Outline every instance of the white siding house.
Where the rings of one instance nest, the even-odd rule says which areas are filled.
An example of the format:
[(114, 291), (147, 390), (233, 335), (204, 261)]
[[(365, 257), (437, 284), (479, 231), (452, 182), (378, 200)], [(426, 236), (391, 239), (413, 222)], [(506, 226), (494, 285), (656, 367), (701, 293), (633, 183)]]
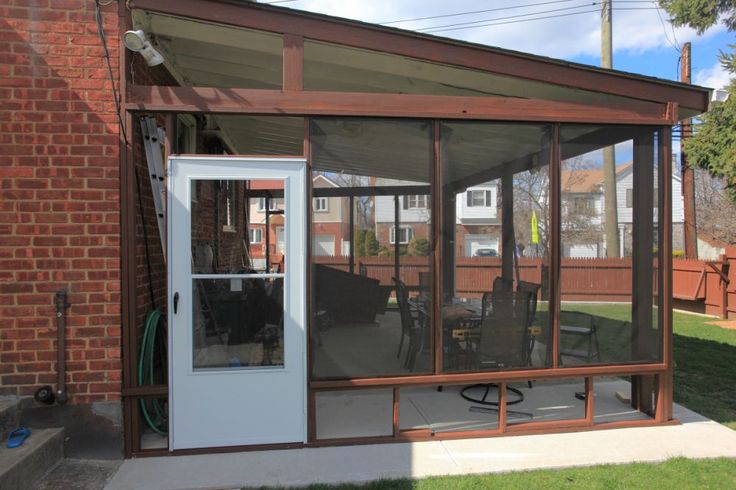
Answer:
[[(562, 188), (563, 209), (569, 206), (569, 212), (575, 212), (575, 207), (586, 201), (594, 208), (589, 219), (589, 224), (601, 226), (604, 222), (605, 200), (603, 190), (603, 174), (601, 169), (590, 169), (564, 173), (562, 177)], [(618, 166), (616, 177), (617, 211), (620, 238), (622, 243), (621, 252), (625, 253), (626, 237), (630, 238), (631, 228), (633, 221), (633, 166), (630, 162)], [(563, 257), (586, 258), (604, 257), (606, 249), (605, 237), (601, 228), (600, 241), (584, 243), (565, 243), (563, 227)], [(682, 224), (684, 220), (684, 213), (680, 177), (673, 171), (672, 180), (672, 220), (674, 225)], [(655, 187), (654, 199), (655, 205), (652, 211), (652, 219), (656, 222), (658, 218), (657, 204), (659, 197), (659, 190)], [(653, 181), (657, 182), (656, 168)], [(570, 183), (566, 190), (565, 186), (566, 182)]]

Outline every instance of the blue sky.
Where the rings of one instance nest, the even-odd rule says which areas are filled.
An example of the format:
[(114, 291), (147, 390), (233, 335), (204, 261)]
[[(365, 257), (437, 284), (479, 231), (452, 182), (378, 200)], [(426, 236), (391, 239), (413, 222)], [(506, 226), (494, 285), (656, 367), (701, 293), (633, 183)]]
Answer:
[[(389, 23), (394, 27), (427, 31), (433, 34), (595, 65), (600, 63), (600, 0), (452, 0), (310, 0), (282, 0), (276, 5), (379, 23), (433, 16), (452, 15), (447, 17)], [(723, 26), (718, 26), (699, 36), (690, 28), (672, 28), (665, 11), (658, 11), (652, 1), (613, 0), (613, 24), (614, 68), (669, 79), (678, 79), (677, 65), (679, 54), (671, 44), (689, 41), (693, 44), (693, 82), (719, 89), (727, 83), (728, 77), (718, 64), (717, 55), (719, 49), (727, 49), (727, 44), (736, 42), (736, 36), (727, 32)], [(457, 15), (471, 10), (477, 12), (464, 15)], [(540, 20), (528, 20), (540, 17), (548, 17)], [(474, 27), (468, 27), (470, 22), (475, 22)]]

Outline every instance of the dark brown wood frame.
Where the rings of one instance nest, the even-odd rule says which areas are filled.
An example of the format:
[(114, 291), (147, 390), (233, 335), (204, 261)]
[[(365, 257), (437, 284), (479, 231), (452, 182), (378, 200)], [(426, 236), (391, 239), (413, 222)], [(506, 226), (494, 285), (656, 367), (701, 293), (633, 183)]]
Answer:
[[(261, 30), (319, 41), (403, 56), (481, 71), (597, 92), (601, 92), (663, 103), (674, 101), (685, 107), (704, 112), (708, 109), (710, 94), (707, 89), (610, 70), (491, 47), (424, 35), (418, 33), (316, 14), (253, 3), (228, 3), (217, 0), (132, 0), (127, 3), (130, 9), (140, 8), (149, 11), (239, 27)], [(290, 80), (286, 74), (283, 79)]]
[[(708, 93), (700, 89), (587, 68), (505, 51), (435, 39), (364, 24), (337, 21), (312, 14), (294, 14), (259, 5), (230, 4), (205, 0), (134, 0), (131, 7), (282, 33), (284, 41), (283, 91), (178, 87), (132, 87), (127, 69), (121, 71), (120, 90), (123, 95), (123, 129), (132, 138), (133, 114), (143, 112), (174, 112), (305, 115), (304, 155), (311, 173), (311, 150), (309, 140), (309, 116), (336, 115), (433, 118), (433, 267), (439, 272), (442, 258), (441, 172), (438, 118), (555, 123), (551, 160), (550, 185), (552, 238), (550, 264), (553, 352), (553, 368), (511, 371), (442, 374), (441, 348), (435, 359), (433, 374), (421, 376), (392, 376), (346, 380), (314, 381), (308, 380), (308, 443), (183, 451), (141, 450), (139, 436), (141, 422), (137, 403), (142, 398), (167, 396), (168, 386), (139, 386), (134, 374), (137, 363), (135, 253), (135, 173), (132, 144), (120, 137), (121, 242), (124, 436), (126, 457), (366, 443), (450, 439), (656, 425), (673, 423), (672, 414), (671, 191), (671, 133), (671, 125), (677, 121), (678, 105), (705, 111)], [(661, 253), (660, 257), (660, 321), (663, 329), (661, 362), (646, 364), (597, 365), (562, 368), (557, 364), (559, 328), (560, 196), (560, 170), (559, 123), (584, 123), (654, 125), (658, 127)], [(596, 106), (540, 100), (383, 94), (316, 93), (303, 91), (303, 45), (306, 38), (314, 39), (508, 75), (632, 97), (640, 100), (616, 106)], [(494, 430), (437, 434), (424, 430), (401, 431), (399, 424), (400, 386), (492, 382), (500, 383), (499, 428)], [(394, 391), (392, 436), (331, 440), (316, 440), (315, 399), (316, 391), (355, 389), (389, 386)], [(585, 377), (586, 416), (580, 420), (522, 424), (507, 428), (505, 386), (511, 381)], [(657, 396), (653, 420), (593, 424), (593, 376), (652, 375)], [(439, 318), (441, 274), (433, 274), (434, 318)], [(128, 12), (122, 1), (119, 6), (120, 27), (124, 30), (131, 26)], [(124, 49), (120, 51), (120, 66), (128, 68), (131, 55)], [(311, 179), (307, 179), (306, 204), (311, 211)], [(172, 135), (174, 116), (167, 117), (167, 134)], [(311, 292), (310, 267), (307, 271), (307, 296)], [(308, 310), (307, 338), (310, 342), (311, 316)], [(307, 348), (308, 377), (313, 358)], [(442, 341), (435, 327), (436, 350)], [(172, 140), (168, 137), (165, 150), (170, 153)], [(308, 255), (312, 244), (307, 239)]]

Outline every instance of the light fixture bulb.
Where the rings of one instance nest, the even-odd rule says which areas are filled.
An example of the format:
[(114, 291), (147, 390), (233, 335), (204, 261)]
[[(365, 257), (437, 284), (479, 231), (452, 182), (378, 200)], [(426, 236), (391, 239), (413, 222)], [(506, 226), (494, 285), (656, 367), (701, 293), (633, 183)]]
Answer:
[(151, 44), (147, 39), (143, 30), (126, 31), (123, 37), (123, 44), (131, 51), (140, 53), (144, 58), (148, 66), (156, 66), (164, 62), (164, 58)]
[(127, 49), (136, 52), (140, 52), (145, 46), (147, 42), (145, 34), (142, 30), (130, 30), (126, 31), (123, 37), (123, 42)]

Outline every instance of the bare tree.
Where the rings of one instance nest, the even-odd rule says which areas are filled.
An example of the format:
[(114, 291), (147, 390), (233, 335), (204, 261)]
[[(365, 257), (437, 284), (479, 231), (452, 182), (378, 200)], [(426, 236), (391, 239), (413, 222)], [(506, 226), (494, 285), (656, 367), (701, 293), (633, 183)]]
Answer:
[(706, 170), (697, 168), (695, 172), (695, 201), (697, 216), (698, 234), (722, 242), (730, 244), (736, 243), (736, 202), (730, 199), (723, 179), (711, 176)]
[(604, 231), (601, 221), (601, 216), (595, 205), (600, 196), (596, 180), (590, 178), (592, 166), (581, 157), (576, 157), (562, 162), (562, 171), (561, 194), (562, 204), (561, 217), (562, 239), (563, 243), (576, 244), (596, 244), (601, 241)]
[[(355, 208), (355, 221), (354, 226), (360, 229), (365, 229), (372, 228), (373, 224), (373, 202), (371, 198), (367, 196), (359, 196), (354, 198)], [(341, 187), (364, 187), (370, 185), (370, 177), (358, 175), (342, 173), (319, 172)]]
[[(513, 183), (514, 189), (514, 230), (516, 243), (528, 251), (525, 255), (534, 254), (545, 256), (549, 256), (549, 239), (550, 235), (549, 220), (549, 166), (544, 166), (521, 172), (514, 175)], [(532, 247), (532, 214), (536, 214), (538, 235), (539, 240), (538, 247)]]

